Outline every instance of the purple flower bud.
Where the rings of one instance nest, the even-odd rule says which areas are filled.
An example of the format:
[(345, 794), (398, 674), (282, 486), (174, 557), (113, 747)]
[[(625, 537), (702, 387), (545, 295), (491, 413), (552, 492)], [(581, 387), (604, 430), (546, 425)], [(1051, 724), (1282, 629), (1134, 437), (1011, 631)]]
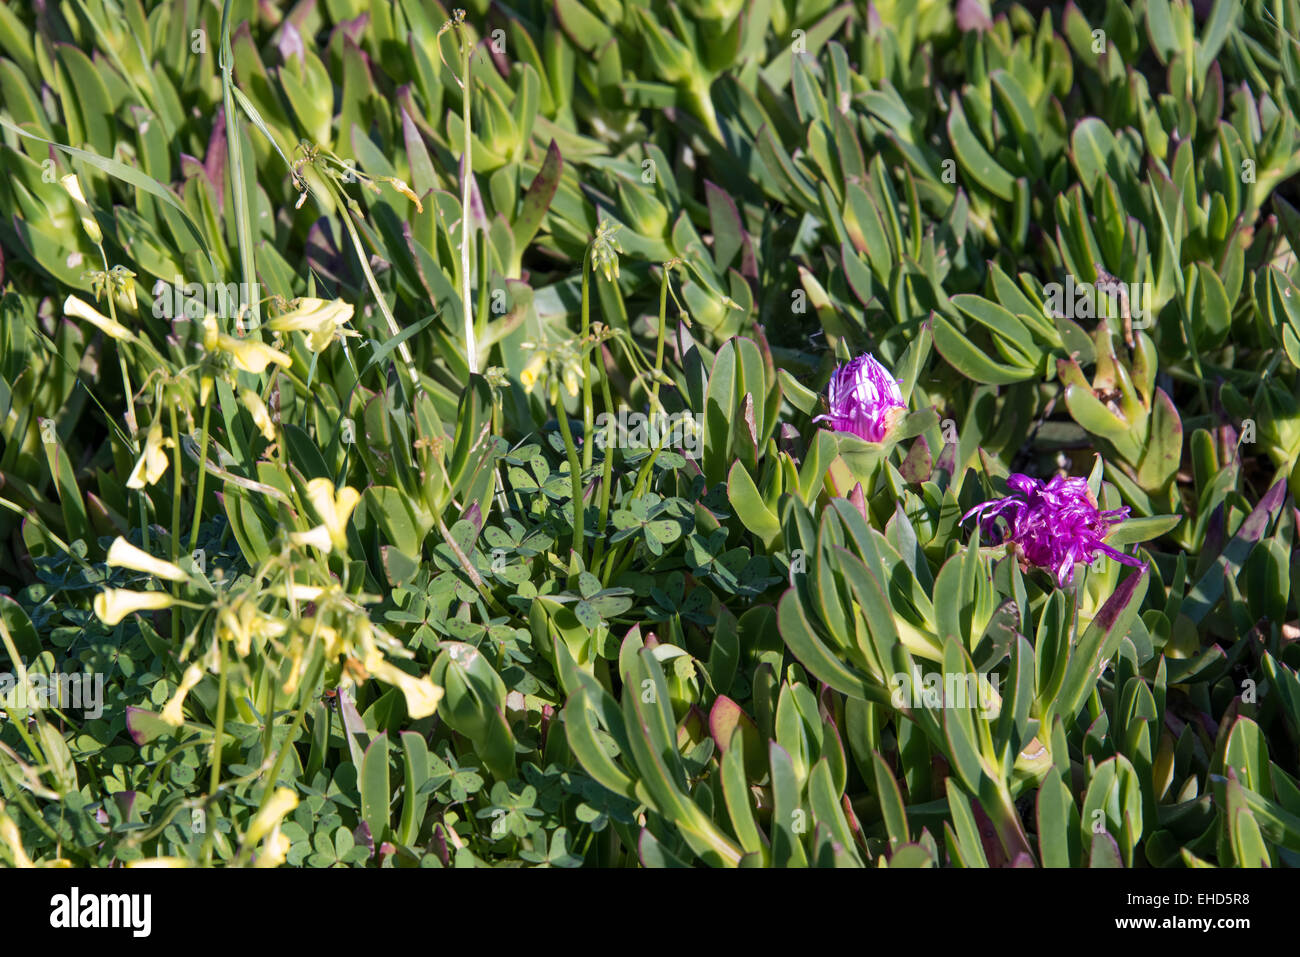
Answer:
[(888, 433), (899, 410), (907, 408), (897, 382), (879, 361), (867, 352), (835, 370), (831, 378), (828, 390), (828, 414), (816, 417), (813, 421), (829, 421), (834, 430), (851, 433), (871, 442), (880, 442)]
[(982, 531), (995, 543), (1013, 544), (1027, 563), (1049, 570), (1061, 588), (1073, 581), (1074, 565), (1078, 562), (1091, 565), (1098, 551), (1127, 565), (1141, 567), (1144, 563), (1136, 557), (1124, 554), (1103, 542), (1111, 526), (1128, 518), (1128, 507), (1100, 512), (1084, 478), (1055, 476), (1047, 484), (1015, 472), (1006, 481), (1015, 494), (976, 506), (963, 516), (963, 522), (978, 514)]

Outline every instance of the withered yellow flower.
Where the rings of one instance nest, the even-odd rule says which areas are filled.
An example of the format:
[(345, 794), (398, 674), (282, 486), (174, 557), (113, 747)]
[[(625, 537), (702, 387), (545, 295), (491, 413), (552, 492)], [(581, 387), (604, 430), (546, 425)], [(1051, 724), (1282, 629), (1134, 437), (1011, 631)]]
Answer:
[(257, 392), (250, 389), (243, 389), (240, 393), (241, 401), (250, 414), (255, 424), (268, 443), (275, 440), (275, 429), (268, 409)]
[(172, 439), (164, 437), (160, 418), (151, 425), (147, 434), (145, 446), (126, 483), (129, 489), (142, 489), (157, 482), (167, 470), (169, 460), (165, 451), (173, 445)]
[(418, 212), (423, 212), (422, 202), (416, 193), (402, 180), (391, 177), (380, 177), (381, 180), (387, 182), (396, 190), (415, 205)]

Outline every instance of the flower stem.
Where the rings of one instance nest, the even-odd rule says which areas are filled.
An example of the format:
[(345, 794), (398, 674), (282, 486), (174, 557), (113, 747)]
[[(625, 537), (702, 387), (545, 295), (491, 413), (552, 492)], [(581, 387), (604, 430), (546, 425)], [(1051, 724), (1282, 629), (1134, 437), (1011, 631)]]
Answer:
[[(598, 569), (605, 547), (608, 516), (611, 493), (612, 471), (615, 444), (613, 440), (616, 428), (614, 421), (614, 405), (609, 383), (608, 369), (604, 359), (604, 349), (597, 345), (596, 350), (600, 356), (599, 368), (603, 405), (607, 416), (606, 439), (604, 443), (599, 513), (595, 530), (596, 534), (592, 562), (592, 569)], [(589, 440), (588, 445), (594, 444)]]
[(171, 404), (168, 409), (169, 419), (173, 440), (173, 497), (171, 514), (170, 559), (174, 564), (178, 560), (180, 540), (182, 475), (181, 470), (181, 438), (178, 426), (175, 404)]
[[(616, 566), (616, 560), (624, 556), (629, 560), (631, 556), (629, 549), (635, 543), (630, 539), (610, 551), (603, 574), (599, 577), (606, 588), (616, 575), (627, 568), (627, 560)], [(652, 450), (640, 470), (633, 490), (625, 501), (633, 501), (643, 495), (650, 479), (654, 463), (665, 446), (667, 439), (666, 434), (659, 445)]]
[(566, 412), (560, 401), (557, 386), (553, 391), (553, 401), (561, 433), (565, 444), (571, 476), (571, 491), (573, 506), (573, 534), (571, 547), (581, 565), (584, 540), (584, 510), (582, 476), (582, 470)]
[[(293, 746), (293, 739), (304, 722), (308, 703), (313, 700), (313, 693), (324, 667), (324, 655), (315, 657), (317, 635), (314, 631), (308, 653), (313, 655), (313, 666), (298, 690), (300, 701), (294, 719), (273, 763), (257, 809), (258, 813), (266, 807), (275, 790), (275, 784), (289, 749)], [(237, 867), (242, 864), (250, 848), (245, 847), (240, 850), (236, 860)]]
[[(173, 442), (173, 489), (171, 515), (170, 559), (174, 565), (179, 555), (181, 524), (182, 471), (181, 452), (181, 437), (178, 426), (175, 403), (171, 403), (168, 408), (169, 420)], [(171, 611), (171, 633), (173, 640), (179, 634), (180, 622), (180, 608), (174, 605)], [(172, 582), (172, 595), (179, 597), (180, 583)]]
[(463, 26), (458, 26), (457, 32), (461, 47), (463, 144), (462, 158), (462, 208), (461, 261), (462, 301), (467, 365), (471, 374), (479, 372), (475, 328), (471, 299), (470, 276), (471, 210), (472, 155), (472, 134), (470, 102), (470, 49)]
[(654, 374), (652, 382), (651, 403), (652, 411), (659, 408), (659, 378), (662, 373), (665, 349), (666, 321), (666, 310), (669, 285), (669, 265), (664, 263), (663, 276), (661, 282), (659, 318)]
[(204, 403), (202, 420), (196, 497), (189, 541), (189, 550), (192, 554), (196, 547), (202, 517), (204, 489), (206, 473), (206, 456), (210, 433), (210, 415), (212, 406), (211, 402)]
[[(130, 377), (124, 352), (120, 346), (117, 350), (120, 370), (127, 407), (126, 414), (126, 423), (130, 439), (129, 447), (133, 456), (139, 454), (138, 423)], [(148, 516), (144, 492), (137, 489), (136, 500), (139, 509), (143, 549), (149, 551), (149, 537)], [(118, 323), (113, 291), (110, 283), (106, 298), (111, 320)], [(109, 273), (109, 265), (103, 244), (98, 245), (104, 267), (105, 278)]]
[[(221, 754), (223, 738), (227, 691), (227, 673), (225, 647), (218, 638), (217, 642), (219, 682), (216, 717), (210, 768), (209, 793), (208, 799), (209, 805), (215, 802), (220, 784), (221, 766)], [(207, 826), (203, 847), (203, 859), (206, 866), (211, 864), (213, 828)]]
[(593, 457), (592, 439), (594, 418), (591, 377), (589, 373), (587, 353), (585, 349), (590, 332), (590, 305), (592, 248), (590, 244), (584, 257), (581, 299), (581, 330), (579, 342), (582, 384), (583, 420), (584, 425), (582, 462), (584, 470), (591, 468)]

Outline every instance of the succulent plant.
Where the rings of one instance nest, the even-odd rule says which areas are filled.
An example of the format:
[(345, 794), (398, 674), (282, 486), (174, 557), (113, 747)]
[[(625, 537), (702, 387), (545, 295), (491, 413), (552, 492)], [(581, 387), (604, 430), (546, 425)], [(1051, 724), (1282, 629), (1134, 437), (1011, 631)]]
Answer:
[(0, 528), (7, 549), (0, 588), (0, 862), (15, 866), (1015, 866), (1168, 867), (1300, 865), (1300, 688), (1294, 562), (1300, 462), (1300, 217), (1292, 203), (1300, 167), (1300, 6), (1281, 3), (1101, 2), (1052, 10), (997, 4), (569, 0), (474, 3), (468, 12), (410, 0), (195, 4), (0, 5)]

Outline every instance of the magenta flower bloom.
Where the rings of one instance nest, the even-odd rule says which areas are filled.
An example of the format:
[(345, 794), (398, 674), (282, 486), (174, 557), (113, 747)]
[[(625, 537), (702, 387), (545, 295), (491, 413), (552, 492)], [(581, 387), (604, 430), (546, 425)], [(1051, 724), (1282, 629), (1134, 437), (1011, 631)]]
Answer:
[(813, 421), (829, 421), (835, 430), (852, 433), (867, 441), (880, 442), (890, 429), (897, 412), (906, 408), (898, 383), (878, 360), (866, 353), (837, 368), (830, 380), (828, 392), (829, 413), (816, 417)]
[(1103, 543), (1110, 527), (1128, 518), (1128, 507), (1100, 512), (1084, 478), (1055, 476), (1047, 484), (1016, 472), (1008, 478), (1008, 485), (1016, 494), (976, 506), (964, 515), (962, 521), (979, 514), (981, 530), (997, 544), (1005, 542), (1015, 546), (1025, 562), (1049, 570), (1061, 588), (1072, 582), (1076, 562), (1091, 565), (1097, 551), (1130, 566), (1141, 567), (1144, 563), (1134, 556), (1127, 555)]

